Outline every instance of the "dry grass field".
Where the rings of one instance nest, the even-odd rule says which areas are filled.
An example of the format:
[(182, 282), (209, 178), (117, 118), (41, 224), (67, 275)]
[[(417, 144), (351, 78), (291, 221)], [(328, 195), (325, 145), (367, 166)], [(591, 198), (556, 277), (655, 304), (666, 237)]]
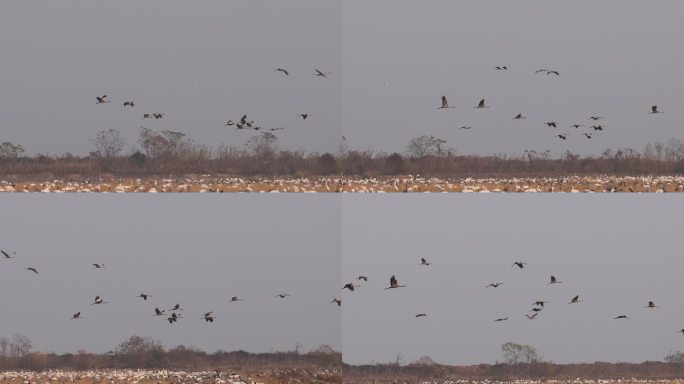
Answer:
[(450, 192), (508, 193), (533, 192), (624, 192), (646, 193), (684, 192), (684, 176), (641, 176), (637, 177), (623, 176), (510, 178), (456, 179), (426, 178), (410, 176), (367, 178), (320, 178), (256, 179), (217, 177), (207, 175), (176, 178), (150, 178), (124, 179), (109, 177), (93, 180), (68, 181), (64, 180), (42, 181), (0, 181), (0, 192), (49, 192), (58, 193), (75, 192), (126, 193), (130, 192), (159, 193), (171, 192), (176, 193), (192, 192), (199, 193), (246, 192), (263, 193), (323, 193), (327, 192), (358, 193), (429, 192), (433, 193)]

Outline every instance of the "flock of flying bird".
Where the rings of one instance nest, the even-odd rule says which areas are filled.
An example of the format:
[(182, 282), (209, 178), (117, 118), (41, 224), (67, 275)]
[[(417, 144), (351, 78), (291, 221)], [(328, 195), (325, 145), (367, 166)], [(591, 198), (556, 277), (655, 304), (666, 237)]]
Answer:
[[(606, 125), (596, 124), (598, 120), (604, 118), (601, 116), (591, 116), (587, 119), (594, 121), (594, 125), (587, 128), (592, 129), (594, 131), (584, 132), (580, 134), (590, 140), (597, 131), (603, 131)], [(454, 106), (450, 106), (445, 95), (441, 97), (441, 106), (437, 107), (437, 109), (448, 109), (455, 108)], [(559, 72), (555, 70), (539, 69), (534, 72), (537, 73), (554, 74), (552, 75), (560, 76)], [(480, 109), (487, 108), (491, 108), (485, 103), (485, 99), (483, 97), (474, 108)], [(559, 133), (554, 136), (562, 140), (566, 140), (571, 133)], [(542, 123), (548, 127), (558, 128), (559, 123), (555, 121)], [(657, 105), (652, 105), (650, 114), (658, 114), (663, 112), (658, 110)], [(528, 119), (521, 113), (519, 113), (512, 118), (514, 120), (523, 120)], [(586, 126), (583, 124), (578, 124), (576, 123), (568, 126), (576, 129)], [(508, 66), (495, 66), (496, 71), (508, 70)], [(471, 126), (465, 125), (459, 128), (467, 130), (474, 128)]]
[[(180, 313), (184, 310), (180, 304), (176, 304), (168, 309), (160, 309), (157, 305), (154, 309), (154, 316), (165, 318), (171, 325), (184, 317)], [(199, 319), (212, 324), (216, 318), (213, 311), (209, 311), (204, 313)], [(90, 306), (96, 305), (109, 304), (101, 295), (96, 295)], [(0, 253), (3, 255), (4, 259), (16, 259), (16, 251), (9, 252), (5, 250), (0, 250)], [(80, 319), (85, 319), (82, 315), (82, 311), (78, 311), (71, 316), (71, 320)], [(139, 298), (146, 302), (152, 295), (145, 293), (141, 293), (135, 298)], [(227, 300), (228, 304), (245, 300), (237, 296), (233, 296)], [(95, 269), (102, 269), (106, 268), (105, 264), (99, 263), (93, 263), (92, 266)], [(281, 299), (285, 299), (291, 295), (287, 293), (279, 293), (274, 296)], [(26, 267), (25, 269), (38, 275), (39, 273), (35, 267)]]
[[(228, 122), (222, 126), (235, 126), (237, 130), (262, 130), (262, 127), (256, 124), (254, 120), (247, 120), (247, 116), (245, 113), (236, 123), (231, 119), (227, 121)], [(142, 119), (160, 119), (164, 117), (164, 113), (144, 113)], [(95, 104), (103, 104), (111, 102), (108, 98), (108, 95), (104, 95), (95, 97), (97, 101)], [(319, 69), (315, 69), (315, 76), (318, 77), (327, 78), (332, 73), (328, 72), (323, 72)], [(135, 107), (136, 103), (133, 101), (128, 100), (123, 102), (123, 107)], [(310, 113), (302, 113), (296, 116), (298, 116), (305, 120), (312, 116)], [(288, 76), (291, 74), (286, 69), (278, 68), (274, 71), (280, 72)], [(284, 130), (284, 127), (267, 128), (268, 131), (277, 131)]]
[[(525, 315), (525, 319), (534, 320), (550, 301), (538, 299), (531, 303), (533, 307)], [(389, 286), (383, 289), (387, 290), (407, 287), (407, 285), (400, 285), (398, 280), (395, 275), (391, 275), (389, 283)], [(357, 287), (358, 288), (362, 286), (351, 282), (344, 285), (342, 289), (346, 289), (353, 293)], [(516, 261), (510, 266), (523, 270), (528, 263), (521, 261)], [(555, 275), (551, 275), (547, 285), (563, 284)], [(570, 299), (567, 305), (582, 303), (579, 293)], [(484, 288), (500, 288), (504, 283), (500, 282), (491, 282)], [(661, 308), (655, 304), (654, 301), (648, 301), (647, 305), (643, 308), (650, 309)], [(433, 264), (423, 257), (418, 265), (426, 267)], [(615, 320), (630, 319), (626, 314), (619, 314), (612, 318)], [(355, 280), (367, 282), (370, 277), (363, 275), (359, 275)], [(501, 322), (509, 320), (509, 317), (494, 318), (494, 322)], [(340, 307), (342, 303), (342, 299), (336, 298), (330, 303), (335, 303)], [(415, 315), (416, 318), (425, 317), (429, 314), (425, 313), (419, 313)], [(684, 328), (676, 332), (684, 334)]]

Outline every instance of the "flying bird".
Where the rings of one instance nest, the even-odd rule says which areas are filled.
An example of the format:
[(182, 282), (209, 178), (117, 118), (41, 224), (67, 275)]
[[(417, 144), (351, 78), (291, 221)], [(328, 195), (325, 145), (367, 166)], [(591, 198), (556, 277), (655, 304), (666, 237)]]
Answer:
[(94, 302), (90, 305), (102, 304), (106, 303), (99, 295), (97, 297), (96, 295)]
[(27, 267), (26, 270), (34, 272), (36, 274), (38, 274), (38, 271), (33, 267)]
[(487, 287), (492, 287), (496, 288), (503, 284), (504, 283), (494, 282), (486, 286)]
[(543, 123), (549, 127), (553, 127), (556, 128), (557, 126), (557, 122), (555, 122), (551, 121), (553, 122), (549, 122)]
[(232, 302), (242, 301), (243, 299), (236, 297), (238, 296), (234, 296), (232, 297), (227, 301)]
[(78, 313), (73, 314), (71, 319), (81, 319), (84, 318), (80, 316), (81, 314), (81, 312), (76, 312)]
[(590, 133), (585, 133), (587, 132), (581, 134), (586, 137), (588, 138), (586, 139), (590, 139), (592, 138), (592, 134)]
[(155, 312), (155, 316), (161, 316), (165, 314), (165, 310), (161, 310), (157, 307), (156, 306), (154, 310)]
[(311, 117), (311, 115), (307, 113), (302, 113), (304, 114), (297, 115), (303, 118), (303, 120), (306, 120), (310, 115)]
[(360, 280), (358, 281), (362, 280), (366, 282), (368, 281), (368, 277), (363, 275), (361, 275), (357, 277), (357, 280)]
[(326, 78), (328, 78), (326, 77), (332, 73), (324, 73), (321, 71), (317, 69), (315, 69), (316, 73), (316, 76), (318, 76)]
[(180, 304), (175, 304), (173, 308), (169, 309), (172, 311), (181, 311), (184, 309), (180, 308)]
[(508, 320), (508, 317), (504, 317), (506, 318), (498, 318), (493, 321), (497, 322), (506, 321)]
[(336, 297), (337, 298), (335, 298), (329, 303), (335, 303), (339, 306), (341, 306), (342, 300)]
[(615, 319), (629, 319), (629, 317), (625, 315), (619, 315), (615, 317), (613, 318)]
[(143, 114), (142, 120), (143, 119), (145, 119), (152, 118), (151, 114), (147, 113)]
[(287, 70), (280, 68), (278, 68), (274, 71), (279, 71), (285, 74), (285, 75), (289, 75), (289, 72)]
[(468, 130), (472, 128), (472, 126), (461, 126), (460, 129), (464, 129)]
[(515, 262), (511, 265), (512, 267), (515, 266), (520, 267), (518, 268), (522, 269), (525, 267), (523, 266), (527, 264), (528, 263), (524, 262), (517, 261)]
[(229, 121), (225, 124), (223, 125), (226, 126), (231, 126), (236, 124), (231, 120), (227, 120)]
[(155, 119), (158, 119), (163, 118), (164, 114), (162, 113), (154, 113), (153, 115)]
[(540, 313), (536, 312), (532, 315), (527, 314), (525, 315), (527, 319), (531, 319), (531, 320), (536, 318), (536, 316)]
[(652, 111), (649, 113), (653, 114), (662, 113), (661, 111), (658, 111), (658, 109), (657, 105), (653, 105), (651, 108)]
[(432, 264), (425, 259), (426, 258), (421, 258), (421, 262), (420, 265), (423, 265), (428, 266)]
[(105, 268), (105, 265), (103, 264), (94, 263), (92, 264), (95, 269), (98, 269)]
[(590, 127), (594, 129), (594, 131), (602, 131), (604, 127), (605, 126), (599, 125), (593, 125), (595, 126)]
[(175, 322), (180, 318), (182, 318), (183, 317), (178, 315), (175, 313), (176, 312), (172, 313), (170, 317), (166, 319), (169, 321), (170, 325), (171, 324)]
[(585, 126), (581, 124), (574, 124), (570, 126), (576, 128), (577, 128)]
[(555, 136), (559, 138), (566, 141), (568, 134), (559, 134)]
[(498, 70), (506, 70), (508, 69), (507, 66), (496, 66), (495, 69)]
[(549, 70), (551, 71), (547, 71), (546, 75), (547, 73), (547, 75), (552, 74), (558, 75), (559, 77), (559, 72), (554, 70)]
[(16, 251), (14, 251), (12, 252), (12, 256), (5, 251), (6, 250), (0, 250), (0, 251), (4, 256), (6, 259), (10, 259), (14, 258), (13, 255), (17, 254), (16, 253)]
[(562, 281), (558, 281), (554, 275), (551, 275), (550, 280), (550, 281), (547, 285), (553, 284), (557, 284), (562, 283)]
[(278, 297), (282, 299), (286, 298), (286, 297), (290, 296), (289, 294), (285, 293), (280, 293), (282, 294), (277, 294), (276, 297)]
[(415, 315), (416, 318), (420, 317), (424, 317), (428, 315), (425, 313), (420, 313)]
[(456, 108), (448, 105), (448, 102), (446, 96), (442, 96), (441, 102), (441, 106), (436, 109)]
[(476, 108), (489, 108), (489, 106), (486, 106), (485, 103), (485, 99), (481, 99), (477, 106), (473, 107)]
[(395, 276), (393, 274), (390, 279), (390, 286), (386, 288), (385, 289), (385, 290), (389, 289), (402, 287), (406, 287), (406, 285), (398, 285), (398, 282)]
[(577, 295), (567, 304), (570, 304), (582, 302), (583, 301), (579, 299), (579, 295)]
[(520, 113), (516, 115), (513, 119), (526, 119), (526, 117), (521, 114), (523, 113)]
[(347, 289), (353, 292), (356, 287), (360, 287), (359, 285), (355, 285), (352, 283), (348, 283), (344, 285), (342, 289)]
[(132, 101), (125, 101), (123, 104), (124, 107), (128, 106), (133, 107), (135, 106), (135, 103)]
[(684, 329), (680, 329), (682, 330), (677, 331), (678, 334), (680, 332), (683, 333), (684, 336)]
[(602, 116), (591, 116), (587, 119), (596, 121), (602, 118)]
[(106, 99), (107, 95), (102, 95), (104, 96), (98, 97), (96, 96), (97, 101), (96, 104), (105, 103), (111, 102), (109, 100), (105, 100), (105, 97)]
[(211, 312), (206, 312), (202, 318), (203, 320), (204, 318), (205, 322), (213, 322), (215, 318), (215, 317), (212, 310)]
[(660, 307), (655, 305), (653, 301), (649, 301), (647, 306), (644, 308), (660, 308)]
[(148, 297), (152, 297), (150, 295), (143, 293), (142, 293), (139, 295), (135, 297), (141, 298), (145, 301), (146, 301)]
[(545, 303), (548, 303), (548, 301), (540, 300), (538, 300), (534, 302), (533, 305), (540, 306), (540, 307), (544, 307)]

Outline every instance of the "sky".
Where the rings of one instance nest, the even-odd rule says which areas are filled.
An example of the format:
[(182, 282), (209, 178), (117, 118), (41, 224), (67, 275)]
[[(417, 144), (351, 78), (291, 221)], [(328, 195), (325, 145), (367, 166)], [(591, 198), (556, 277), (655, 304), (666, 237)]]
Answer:
[[(340, 199), (333, 196), (267, 196), (233, 195), (228, 200), (217, 195), (121, 196), (95, 194), (63, 196), (3, 196), (0, 205), (5, 220), (0, 221), (0, 247), (9, 253), (16, 251), (15, 259), (0, 259), (0, 295), (3, 304), (0, 313), (0, 337), (12, 338), (15, 333), (26, 335), (33, 341), (34, 350), (61, 353), (82, 350), (98, 353), (108, 352), (132, 335), (151, 337), (169, 348), (180, 345), (197, 347), (208, 352), (242, 350), (253, 352), (292, 351), (299, 342), (305, 352), (324, 344), (341, 351), (341, 309), (330, 301), (340, 294), (341, 244)], [(183, 319), (170, 325), (164, 317), (154, 317), (154, 308), (168, 309), (176, 304), (181, 304)], [(200, 317), (212, 310), (217, 318), (208, 324)], [(91, 305), (99, 294), (108, 304)], [(83, 319), (71, 320), (72, 315), (80, 311)], [(245, 300), (227, 303), (233, 295)], [(276, 298), (281, 292), (292, 295), (284, 299)], [(137, 297), (142, 293), (150, 294), (147, 301)], [(93, 263), (104, 264), (106, 268), (94, 269)], [(28, 272), (27, 267), (35, 267), (39, 273)]]
[[(403, 152), (411, 138), (423, 135), (439, 136), (460, 154), (522, 154), (525, 149), (598, 155), (606, 148), (629, 147), (641, 150), (646, 143), (681, 137), (684, 52), (678, 48), (684, 27), (679, 19), (684, 4), (676, 0), (645, 2), (633, 0), (579, 1), (489, 0), (377, 0), (203, 1), (199, 3), (171, 0), (99, 2), (68, 0), (57, 3), (11, 0), (0, 3), (0, 42), (4, 50), (0, 76), (0, 140), (24, 145), (28, 153), (86, 154), (94, 148), (90, 141), (100, 130), (118, 129), (127, 141), (126, 152), (137, 146), (139, 128), (180, 131), (196, 142), (215, 149), (222, 144), (242, 147), (255, 131), (238, 131), (222, 125), (245, 114), (264, 128), (286, 127), (278, 133), (280, 148), (313, 152), (336, 152), (343, 134), (352, 149)], [(591, 114), (605, 117), (599, 122), (607, 128), (589, 140), (584, 137)], [(437, 111), (443, 94), (455, 108)], [(165, 113), (160, 120), (141, 120), (143, 113)], [(112, 102), (95, 106), (95, 96), (107, 94)], [(560, 76), (533, 73), (542, 68), (560, 71)], [(316, 68), (332, 74), (326, 79), (313, 75)], [(483, 97), (491, 108), (472, 108)], [(137, 102), (133, 109), (120, 105), (128, 99)], [(556, 130), (542, 124), (548, 121), (558, 121)], [(648, 114), (655, 103), (663, 114)], [(518, 112), (526, 116), (527, 120), (511, 120)], [(498, 72), (493, 67), (506, 65), (510, 69)], [(554, 135), (570, 133), (565, 142)], [(305, 121), (296, 115), (304, 113), (312, 115)], [(289, 77), (274, 69), (287, 68)], [(585, 124), (581, 129), (570, 128), (570, 124)]]
[[(615, 196), (551, 194), (542, 196), (441, 194), (425, 198), (419, 195), (347, 196), (343, 199), (343, 282), (353, 282), (361, 286), (343, 295), (343, 360), (350, 364), (393, 363), (398, 353), (402, 355), (404, 365), (427, 355), (439, 363), (462, 365), (503, 361), (501, 345), (508, 342), (534, 346), (544, 361), (563, 363), (604, 361), (611, 362), (638, 362), (663, 359), (669, 351), (684, 350), (684, 337), (676, 332), (684, 327), (684, 309), (681, 305), (680, 276), (683, 265), (677, 215), (672, 215), (672, 206), (681, 202), (676, 196), (619, 195)], [(534, 321), (526, 318), (536, 300), (549, 301)], [(393, 274), (405, 288), (385, 290)], [(515, 261), (527, 262), (523, 269), (512, 266)], [(645, 309), (650, 300), (662, 308)], [(561, 284), (547, 285), (554, 274)], [(568, 304), (575, 295), (579, 295), (580, 303)], [(368, 282), (354, 280), (360, 275), (368, 276)], [(497, 288), (485, 287), (493, 282), (504, 283)], [(431, 265), (418, 265), (424, 256)], [(629, 319), (613, 320), (624, 313)], [(425, 317), (415, 318), (418, 313), (427, 313)], [(507, 316), (508, 321), (493, 321)]]

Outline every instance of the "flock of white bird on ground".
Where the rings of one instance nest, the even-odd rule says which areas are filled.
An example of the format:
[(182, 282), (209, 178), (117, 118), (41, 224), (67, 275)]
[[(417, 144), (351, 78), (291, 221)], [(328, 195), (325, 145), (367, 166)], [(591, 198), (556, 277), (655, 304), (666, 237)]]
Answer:
[[(525, 318), (529, 320), (535, 320), (549, 302), (547, 300), (537, 299), (531, 304), (532, 308), (525, 314)], [(389, 286), (383, 289), (388, 290), (408, 287), (406, 285), (400, 285), (398, 280), (395, 275), (391, 275), (389, 282)], [(362, 286), (351, 282), (345, 284), (342, 289), (346, 289), (350, 292), (355, 292), (355, 289)], [(584, 302), (578, 293), (568, 301), (568, 305), (576, 304)], [(525, 261), (516, 261), (510, 266), (518, 269), (523, 270), (527, 264)], [(563, 282), (557, 279), (555, 275), (551, 275), (547, 285), (551, 285), (562, 284)], [(419, 267), (427, 267), (433, 264), (424, 257), (420, 259)], [(484, 288), (500, 288), (504, 283), (500, 282), (491, 282)], [(649, 309), (656, 309), (660, 308), (651, 299), (644, 308)], [(612, 319), (617, 320), (626, 320), (630, 318), (624, 314), (618, 314)], [(360, 275), (355, 280), (366, 282), (370, 279), (365, 275)], [(495, 322), (509, 321), (509, 317), (500, 317), (493, 320)], [(416, 313), (415, 318), (427, 317), (428, 313)], [(343, 303), (340, 298), (336, 298), (332, 301), (339, 306)], [(676, 332), (684, 334), (684, 327)]]

